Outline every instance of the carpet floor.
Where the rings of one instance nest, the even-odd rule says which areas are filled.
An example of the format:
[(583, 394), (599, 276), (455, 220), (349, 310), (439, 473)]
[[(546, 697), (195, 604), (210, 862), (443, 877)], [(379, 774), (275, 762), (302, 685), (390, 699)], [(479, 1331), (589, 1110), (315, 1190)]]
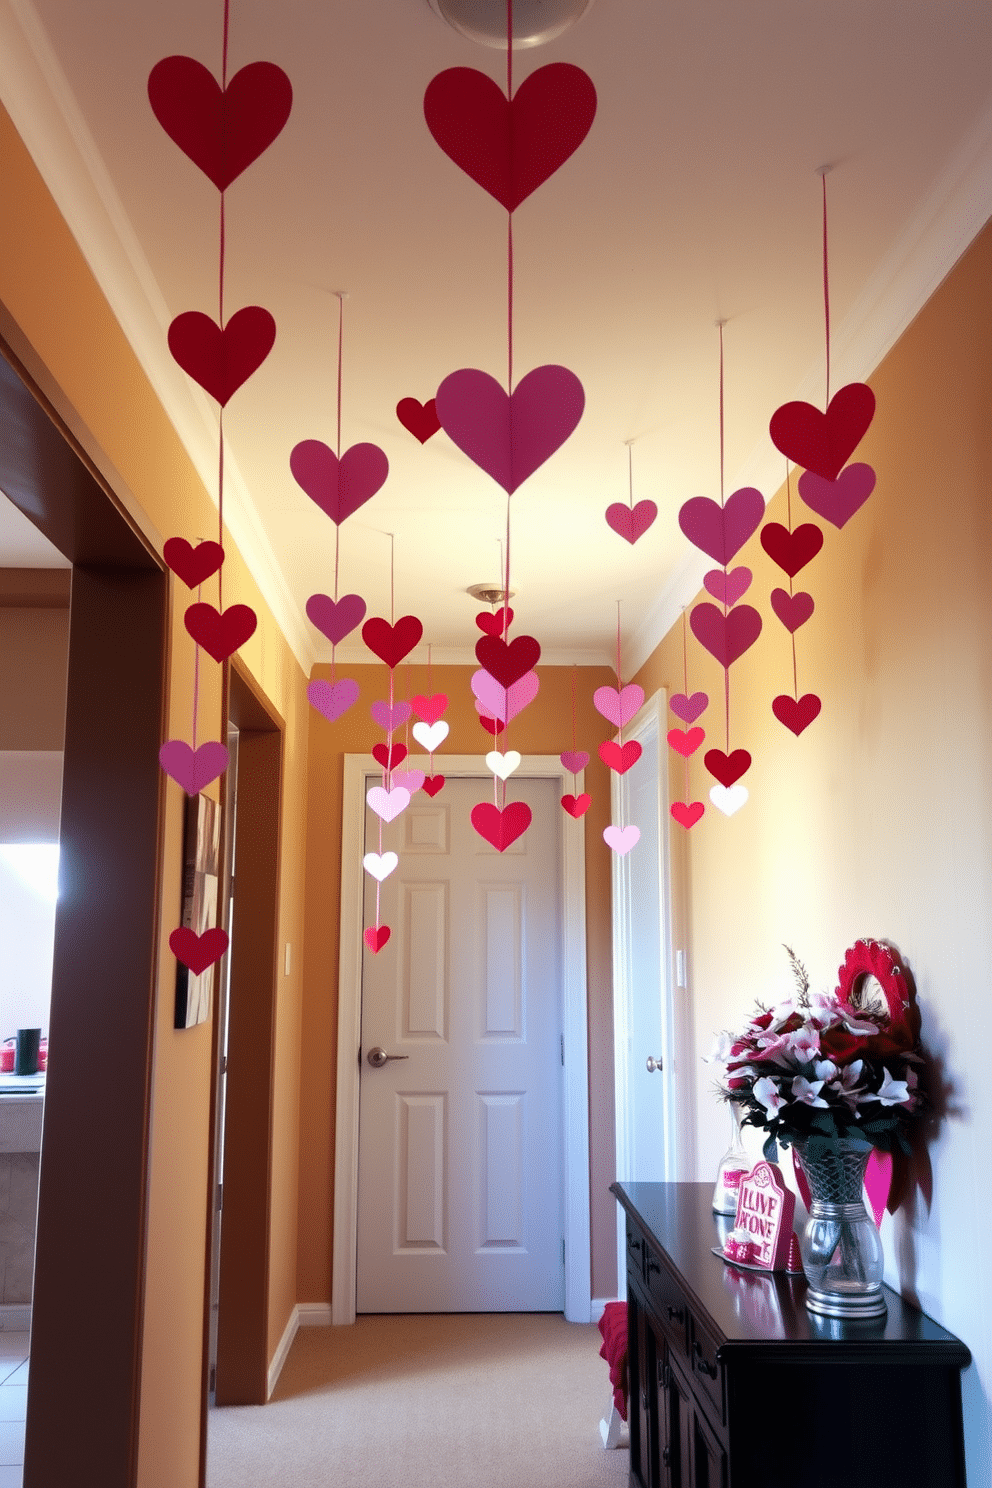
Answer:
[(625, 1449), (603, 1450), (598, 1425), (611, 1400), (606, 1363), (597, 1356), (602, 1339), (596, 1326), (568, 1324), (560, 1314), (362, 1315), (353, 1327), (301, 1329), (296, 1336), (271, 1401), (265, 1406), (216, 1408), (209, 1413), (207, 1488), (457, 1488), (609, 1488), (628, 1482), (629, 1454)]

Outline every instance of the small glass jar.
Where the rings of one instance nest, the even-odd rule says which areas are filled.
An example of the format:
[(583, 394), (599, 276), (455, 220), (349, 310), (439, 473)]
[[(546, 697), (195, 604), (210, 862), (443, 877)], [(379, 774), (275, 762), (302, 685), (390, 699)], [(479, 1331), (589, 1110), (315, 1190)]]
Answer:
[(734, 1102), (728, 1102), (732, 1132), (731, 1144), (721, 1161), (714, 1190), (712, 1208), (715, 1213), (725, 1215), (736, 1215), (740, 1181), (750, 1170), (753, 1165), (743, 1143), (741, 1135), (741, 1115), (739, 1106)]

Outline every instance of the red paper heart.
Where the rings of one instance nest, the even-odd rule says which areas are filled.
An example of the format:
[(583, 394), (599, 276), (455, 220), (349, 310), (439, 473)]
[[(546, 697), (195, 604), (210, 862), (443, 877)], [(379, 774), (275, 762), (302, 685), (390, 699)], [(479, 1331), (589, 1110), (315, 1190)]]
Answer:
[(192, 590), (219, 570), (224, 560), (224, 550), (220, 544), (209, 540), (199, 542), (195, 548), (185, 538), (173, 537), (164, 542), (163, 555), (169, 568)]
[(426, 794), (432, 798), (437, 795), (444, 786), (445, 782), (445, 777), (440, 774), (432, 776), (426, 776), (424, 781), (423, 788)]
[(505, 729), (505, 722), (488, 717), (484, 715), (480, 715), (479, 720), (484, 729), (494, 737), (498, 737)]
[(290, 468), (295, 480), (316, 505), (338, 525), (368, 501), (380, 490), (388, 476), (389, 468), (387, 457), (382, 449), (371, 443), (361, 443), (346, 450), (339, 460), (334, 452), (321, 440), (304, 440), (294, 446), (290, 456)]
[(510, 802), (502, 811), (491, 803), (481, 803), (472, 808), (471, 815), (472, 825), (479, 834), (501, 853), (528, 828), (532, 819), (531, 808), (523, 801)]
[(401, 423), (422, 445), (440, 429), (440, 421), (437, 416), (435, 402), (433, 398), (422, 404), (414, 397), (407, 397), (400, 400), (396, 407), (396, 414)]
[(690, 613), (690, 627), (698, 640), (724, 667), (728, 667), (749, 649), (761, 633), (762, 623), (760, 613), (751, 606), (739, 605), (725, 614), (714, 604), (704, 602), (695, 606)]
[(363, 639), (371, 651), (390, 668), (396, 667), (419, 643), (423, 634), (422, 621), (411, 615), (401, 617), (393, 626), (383, 618), (376, 617), (366, 621), (362, 631)]
[(202, 170), (219, 190), (224, 191), (278, 136), (290, 115), (293, 95), (289, 78), (277, 65), (263, 60), (248, 65), (235, 74), (223, 92), (212, 73), (194, 58), (176, 55), (161, 60), (150, 72), (147, 88), (152, 110), (168, 136)]
[(257, 627), (257, 616), (251, 607), (239, 604), (230, 607), (222, 613), (213, 606), (206, 603), (196, 603), (187, 608), (184, 615), (185, 627), (194, 640), (201, 646), (218, 662), (223, 662), (251, 637)]
[(814, 721), (821, 711), (822, 703), (818, 696), (810, 693), (804, 695), (797, 700), (787, 694), (777, 696), (773, 699), (772, 708), (775, 717), (798, 737), (809, 724)]
[(870, 387), (862, 383), (853, 383), (840, 388), (831, 400), (825, 413), (802, 401), (790, 402), (777, 409), (770, 420), (769, 431), (773, 444), (793, 463), (832, 481), (836, 478), (871, 424), (875, 409), (875, 397)]
[(439, 146), (454, 162), (511, 212), (571, 156), (586, 136), (595, 116), (597, 100), (592, 80), (577, 66), (558, 62), (538, 69), (523, 81), (509, 104), (503, 91), (490, 77), (474, 69), (459, 67), (446, 70), (433, 78), (424, 95), (424, 112), (428, 127)]
[(876, 485), (876, 473), (870, 465), (857, 461), (844, 468), (835, 480), (828, 480), (809, 470), (803, 472), (798, 481), (799, 494), (804, 503), (840, 530), (868, 499)]
[(368, 927), (364, 930), (363, 937), (366, 945), (374, 955), (381, 949), (390, 939), (391, 931), (388, 925), (381, 925), (376, 927)]
[(510, 607), (503, 607), (494, 612), (480, 612), (476, 617), (476, 623), (479, 629), (490, 636), (502, 637), (512, 624), (515, 612)]
[(195, 975), (199, 975), (222, 957), (229, 944), (228, 934), (222, 928), (211, 928), (199, 935), (189, 928), (181, 928), (173, 931), (169, 937), (169, 945), (177, 959)]
[(379, 742), (372, 747), (373, 758), (385, 769), (392, 769), (401, 763), (408, 753), (407, 747), (399, 743), (392, 745), (391, 750), (385, 743)]
[(812, 616), (814, 609), (814, 601), (811, 595), (803, 591), (790, 596), (788, 592), (781, 588), (775, 588), (770, 597), (773, 610), (781, 622), (790, 633), (794, 633)]
[(773, 522), (765, 525), (760, 534), (761, 545), (771, 558), (789, 577), (793, 577), (821, 550), (823, 543), (823, 531), (813, 523), (804, 523), (791, 532), (781, 524)]
[(667, 740), (670, 746), (682, 756), (687, 758), (696, 751), (705, 739), (705, 731), (701, 728), (695, 727), (688, 730), (673, 728), (667, 733)]
[(641, 757), (642, 747), (637, 741), (629, 741), (622, 745), (614, 741), (607, 741), (599, 746), (598, 752), (604, 763), (618, 774), (624, 774)]
[(574, 820), (580, 818), (591, 805), (591, 795), (583, 793), (577, 797), (571, 794), (566, 794), (561, 797), (561, 805)]
[(539, 643), (532, 636), (522, 635), (508, 643), (497, 636), (485, 636), (476, 643), (475, 652), (480, 665), (504, 688), (509, 688), (534, 668), (540, 658), (541, 650)]
[(673, 818), (686, 829), (690, 829), (703, 815), (705, 810), (704, 803), (699, 801), (690, 803), (676, 802), (671, 805), (670, 812)]
[(276, 325), (273, 316), (266, 310), (257, 306), (247, 306), (236, 312), (222, 328), (204, 313), (196, 311), (182, 313), (173, 320), (168, 330), (168, 342), (171, 353), (180, 367), (223, 406), (265, 360), (275, 341)]
[(741, 488), (730, 495), (723, 507), (709, 497), (692, 498), (683, 504), (679, 512), (679, 526), (689, 541), (716, 562), (724, 566), (728, 565), (758, 527), (764, 514), (765, 504), (760, 492), (753, 488)]
[(753, 759), (747, 750), (737, 749), (729, 755), (718, 749), (710, 749), (704, 757), (705, 768), (725, 787), (729, 788), (748, 771)]
[(614, 503), (609, 506), (605, 514), (606, 520), (611, 529), (632, 545), (650, 528), (657, 516), (657, 506), (652, 500), (642, 500), (632, 508), (624, 503)]
[(442, 717), (448, 706), (448, 697), (444, 694), (436, 694), (429, 696), (418, 694), (411, 699), (412, 707), (418, 718), (431, 726)]

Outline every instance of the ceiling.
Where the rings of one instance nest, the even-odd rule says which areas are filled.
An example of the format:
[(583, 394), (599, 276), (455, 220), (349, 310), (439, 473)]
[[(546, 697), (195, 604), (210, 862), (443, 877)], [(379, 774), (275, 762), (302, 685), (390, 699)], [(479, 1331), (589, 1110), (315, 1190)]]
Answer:
[[(511, 576), (517, 629), (537, 636), (547, 661), (611, 659), (619, 600), (628, 675), (699, 585), (700, 569), (676, 523), (683, 500), (720, 493), (717, 320), (726, 320), (726, 491), (754, 482), (770, 497), (785, 471), (766, 434), (770, 413), (790, 397), (825, 395), (819, 166), (829, 165), (833, 386), (868, 375), (988, 216), (992, 203), (992, 9), (986, 0), (689, 0), (597, 0), (573, 29), (547, 46), (514, 54), (515, 83), (549, 61), (571, 61), (588, 71), (598, 91), (598, 116), (579, 151), (515, 212), (515, 378), (541, 363), (563, 363), (584, 383), (587, 408), (574, 435), (511, 499)], [(427, 401), (448, 372), (474, 366), (506, 379), (506, 212), (438, 149), (422, 118), (425, 86), (443, 68), (469, 65), (503, 81), (506, 57), (461, 38), (424, 0), (231, 0), (229, 74), (259, 58), (279, 63), (294, 85), (294, 110), (280, 137), (227, 191), (227, 313), (250, 302), (270, 309), (279, 327), (275, 349), (224, 412), (230, 466), (224, 513), (303, 665), (331, 653), (303, 613), (310, 593), (333, 592), (334, 527), (292, 480), (288, 454), (303, 438), (335, 443), (338, 290), (345, 290), (342, 446), (375, 441), (391, 463), (386, 486), (340, 527), (340, 590), (361, 593), (373, 614), (389, 614), (392, 548), (396, 614), (419, 614), (435, 660), (470, 660), (476, 633), (467, 585), (498, 579), (507, 498), (441, 431), (423, 447), (398, 424), (394, 405), (406, 395)], [(165, 343), (170, 319), (190, 308), (216, 315), (218, 192), (157, 125), (146, 100), (146, 76), (161, 57), (184, 52), (220, 73), (222, 0), (139, 4), (132, 0), (0, 0), (0, 92), (207, 485), (216, 482), (217, 408), (172, 362)], [(660, 517), (633, 548), (606, 527), (605, 507), (627, 497), (629, 441), (635, 498), (656, 500)]]

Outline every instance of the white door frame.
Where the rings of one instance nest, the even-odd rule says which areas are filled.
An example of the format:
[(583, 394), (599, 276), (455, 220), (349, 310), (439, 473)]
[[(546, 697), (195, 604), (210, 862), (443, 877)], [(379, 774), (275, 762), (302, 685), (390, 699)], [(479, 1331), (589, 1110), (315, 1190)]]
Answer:
[[(352, 1324), (356, 1316), (358, 1175), (358, 1131), (363, 943), (365, 780), (372, 776), (378, 784), (382, 771), (371, 755), (345, 754), (343, 784), (340, 949), (332, 1275), (332, 1324)], [(562, 917), (561, 961), (564, 1053), (563, 1108), (563, 1210), (565, 1230), (565, 1318), (578, 1323), (591, 1321), (591, 1260), (585, 896), (585, 821), (568, 819), (562, 823)], [(518, 777), (554, 779), (563, 792), (583, 789), (583, 779), (567, 772), (557, 756), (526, 755), (515, 773)], [(477, 755), (444, 755), (437, 758), (446, 778), (468, 777), (491, 783), (492, 775)]]

